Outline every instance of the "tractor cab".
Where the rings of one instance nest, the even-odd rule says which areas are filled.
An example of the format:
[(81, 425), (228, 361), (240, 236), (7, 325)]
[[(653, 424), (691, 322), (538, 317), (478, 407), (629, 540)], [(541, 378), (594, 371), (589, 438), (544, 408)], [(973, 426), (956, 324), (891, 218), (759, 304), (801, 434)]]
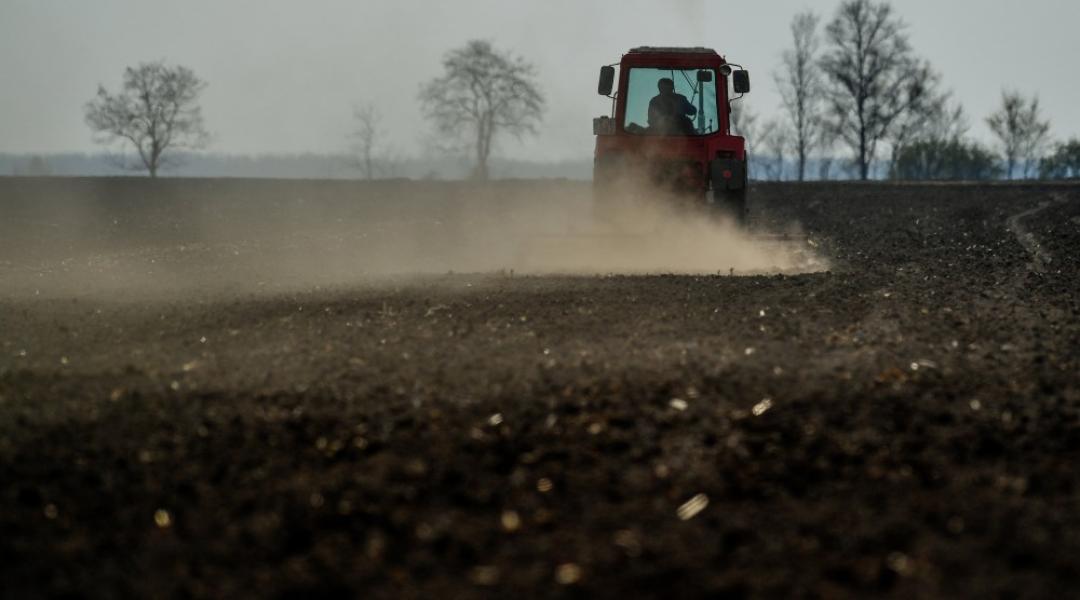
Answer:
[(601, 67), (598, 92), (612, 100), (611, 114), (594, 119), (594, 133), (597, 137), (593, 179), (601, 192), (614, 177), (622, 177), (629, 173), (648, 176), (654, 183), (697, 194), (707, 202), (732, 208), (740, 220), (745, 210), (746, 174), (745, 139), (731, 134), (730, 103), (749, 91), (749, 73), (728, 62), (714, 50), (703, 48), (673, 48), (639, 47), (629, 51), (618, 64)]

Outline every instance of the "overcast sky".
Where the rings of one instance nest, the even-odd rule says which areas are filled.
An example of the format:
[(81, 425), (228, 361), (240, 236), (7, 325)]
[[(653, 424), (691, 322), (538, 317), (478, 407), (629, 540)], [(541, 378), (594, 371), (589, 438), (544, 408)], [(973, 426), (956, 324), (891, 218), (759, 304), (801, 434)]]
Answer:
[[(207, 126), (216, 137), (210, 151), (231, 153), (332, 152), (347, 149), (353, 103), (370, 101), (383, 112), (385, 128), (399, 154), (422, 154), (429, 127), (422, 121), (416, 97), (420, 83), (438, 75), (443, 52), (471, 38), (486, 38), (535, 62), (548, 103), (542, 134), (522, 143), (506, 140), (499, 149), (502, 155), (543, 160), (586, 157), (592, 153), (591, 117), (607, 112), (609, 103), (594, 94), (599, 65), (616, 62), (622, 52), (635, 45), (706, 45), (751, 69), (755, 86), (750, 102), (765, 117), (777, 112), (778, 97), (771, 77), (788, 42), (790, 17), (809, 7), (831, 17), (838, 1), (780, 0), (753, 2), (726, 0), (339, 0), (183, 0), (0, 0), (0, 152), (94, 151), (81, 110), (100, 84), (117, 89), (125, 66), (157, 58), (189, 66), (209, 84), (202, 101)], [(894, 0), (893, 5), (906, 22), (915, 50), (932, 62), (967, 110), (976, 138), (991, 140), (982, 119), (996, 107), (1003, 86), (1038, 93), (1057, 139), (1080, 136), (1080, 80), (1074, 75), (1080, 52), (1080, 0)]]

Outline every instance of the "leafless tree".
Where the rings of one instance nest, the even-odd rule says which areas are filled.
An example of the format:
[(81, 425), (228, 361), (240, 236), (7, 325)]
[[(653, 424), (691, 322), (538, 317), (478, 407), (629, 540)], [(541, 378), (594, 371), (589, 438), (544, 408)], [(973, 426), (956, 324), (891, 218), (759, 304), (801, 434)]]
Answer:
[(932, 128), (932, 134), (945, 139), (961, 139), (965, 137), (969, 131), (970, 127), (967, 117), (962, 105), (957, 100), (951, 108), (946, 106), (944, 111), (940, 113), (936, 121), (933, 121)]
[(813, 152), (820, 138), (819, 132), (822, 125), (821, 109), (823, 93), (823, 79), (817, 64), (820, 41), (818, 34), (819, 17), (810, 10), (795, 16), (790, 26), (794, 46), (782, 54), (782, 71), (775, 78), (793, 133), (793, 146), (797, 159), (797, 171), (798, 181), (805, 181), (807, 157)]
[(1023, 161), (1025, 177), (1029, 176), (1040, 153), (1044, 150), (1049, 138), (1050, 124), (1048, 120), (1042, 120), (1038, 97), (1036, 96), (1027, 101), (1019, 91), (1002, 91), (1002, 104), (998, 111), (987, 118), (986, 122), (999, 140), (1002, 154), (1005, 160), (1007, 178), (1012, 179), (1018, 162)]
[(744, 99), (730, 103), (730, 119), (732, 132), (737, 135), (744, 137), (746, 141), (747, 152), (751, 152), (755, 143), (758, 138), (758, 114), (753, 110)]
[(448, 137), (468, 136), (475, 155), (474, 177), (483, 180), (488, 178), (488, 161), (494, 141), (500, 133), (507, 133), (519, 139), (526, 134), (536, 133), (544, 108), (544, 99), (537, 84), (535, 67), (521, 58), (495, 49), (489, 41), (471, 40), (462, 47), (449, 51), (443, 61), (444, 75), (422, 86), (419, 98), (426, 116), (433, 122), (439, 134)]
[(100, 143), (131, 142), (141, 161), (130, 168), (149, 171), (150, 177), (156, 177), (160, 169), (171, 164), (167, 152), (180, 149), (196, 149), (205, 147), (209, 140), (197, 100), (206, 85), (188, 68), (181, 66), (170, 66), (158, 61), (127, 68), (124, 73), (121, 92), (110, 94), (100, 85), (96, 97), (85, 105), (85, 118)]
[(962, 141), (969, 128), (963, 108), (958, 102), (952, 101), (950, 94), (929, 94), (919, 107), (906, 114), (892, 137), (892, 157), (890, 163), (890, 174), (895, 175), (898, 159), (911, 144), (930, 142), (941, 143)]
[(951, 101), (947, 96), (936, 109), (929, 114), (925, 124), (911, 140), (916, 142), (927, 141), (959, 141), (965, 139), (970, 127), (964, 109), (958, 101)]
[(925, 64), (914, 57), (903, 22), (894, 15), (890, 3), (870, 0), (848, 0), (842, 3), (835, 17), (826, 29), (826, 38), (830, 47), (819, 63), (829, 80), (827, 99), (830, 126), (840, 140), (852, 150), (860, 178), (868, 179), (878, 144), (888, 137), (898, 118), (919, 102), (926, 90), (922, 78), (926, 72)]
[(832, 175), (832, 168), (835, 161), (835, 157), (833, 153), (836, 145), (836, 137), (834, 131), (828, 127), (823, 127), (819, 129), (816, 145), (819, 152), (818, 177), (821, 180), (829, 180)]
[(353, 147), (356, 164), (363, 174), (365, 179), (372, 180), (377, 176), (380, 166), (380, 162), (376, 153), (380, 144), (383, 133), (381, 127), (381, 115), (377, 108), (369, 103), (354, 106), (353, 112), (355, 127), (350, 136), (353, 141)]
[(771, 120), (762, 125), (759, 135), (761, 152), (757, 156), (764, 160), (759, 161), (763, 166), (763, 178), (769, 180), (782, 180), (784, 173), (784, 156), (791, 145), (792, 133), (787, 124), (779, 120)]
[(963, 109), (959, 102), (954, 101), (950, 104), (943, 101), (939, 109), (930, 114), (926, 122), (900, 149), (891, 172), (893, 178), (907, 180), (982, 180), (1000, 177), (1000, 170), (996, 157), (977, 142), (967, 138), (969, 124)]
[(916, 72), (913, 77), (922, 82), (922, 93), (912, 99), (907, 109), (899, 115), (885, 137), (890, 147), (889, 166), (890, 177), (895, 172), (897, 160), (907, 145), (932, 133), (935, 126), (940, 124), (946, 119), (950, 97), (949, 93), (939, 91), (940, 77), (926, 62), (915, 65)]

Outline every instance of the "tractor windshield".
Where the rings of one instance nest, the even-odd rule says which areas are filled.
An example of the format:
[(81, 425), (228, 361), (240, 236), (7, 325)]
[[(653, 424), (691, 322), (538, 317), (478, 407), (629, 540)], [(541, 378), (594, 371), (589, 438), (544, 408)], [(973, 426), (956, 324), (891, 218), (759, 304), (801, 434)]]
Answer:
[(716, 81), (718, 76), (714, 70), (708, 69), (630, 68), (625, 109), (624, 129), (627, 133), (643, 135), (692, 136), (705, 135), (716, 132), (719, 127)]

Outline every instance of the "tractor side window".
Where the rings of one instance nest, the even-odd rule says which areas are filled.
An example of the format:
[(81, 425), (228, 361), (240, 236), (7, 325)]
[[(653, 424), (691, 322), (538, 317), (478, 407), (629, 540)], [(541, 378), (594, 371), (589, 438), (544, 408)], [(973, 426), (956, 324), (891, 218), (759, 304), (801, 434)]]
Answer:
[(717, 74), (711, 69), (684, 69), (630, 68), (629, 75), (623, 128), (627, 133), (645, 135), (694, 136), (715, 133), (719, 128), (717, 96)]

